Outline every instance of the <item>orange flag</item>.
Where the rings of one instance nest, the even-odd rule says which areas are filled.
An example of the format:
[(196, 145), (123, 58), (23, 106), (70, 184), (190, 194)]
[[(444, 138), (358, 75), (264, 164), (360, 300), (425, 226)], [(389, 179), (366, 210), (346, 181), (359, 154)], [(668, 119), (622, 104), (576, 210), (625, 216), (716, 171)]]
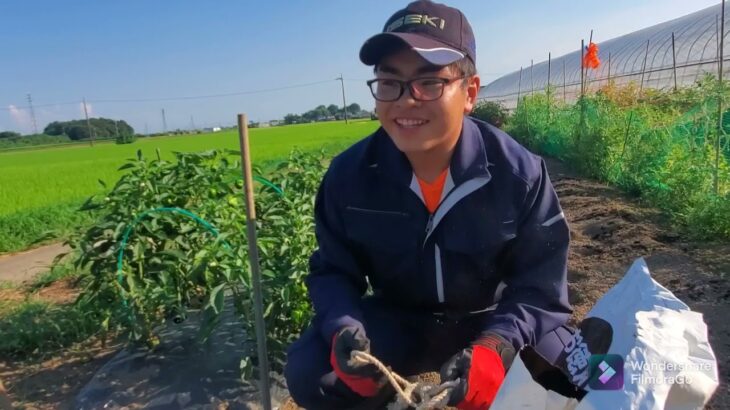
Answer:
[(598, 45), (592, 42), (586, 47), (585, 55), (583, 57), (583, 66), (589, 68), (593, 69), (597, 69), (600, 65), (600, 60), (598, 56)]

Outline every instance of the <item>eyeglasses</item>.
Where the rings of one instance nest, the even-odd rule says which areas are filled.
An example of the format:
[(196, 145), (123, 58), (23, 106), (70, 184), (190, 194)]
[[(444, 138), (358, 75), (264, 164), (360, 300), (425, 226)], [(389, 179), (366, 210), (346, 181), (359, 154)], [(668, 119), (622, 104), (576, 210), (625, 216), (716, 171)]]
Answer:
[(398, 100), (403, 94), (407, 86), (410, 94), (415, 101), (431, 101), (439, 99), (442, 95), (446, 85), (452, 82), (466, 78), (465, 76), (450, 79), (434, 77), (424, 78), (418, 78), (406, 81), (394, 79), (375, 79), (367, 81), (367, 84), (370, 89), (373, 96), (376, 100), (383, 102), (392, 102)]

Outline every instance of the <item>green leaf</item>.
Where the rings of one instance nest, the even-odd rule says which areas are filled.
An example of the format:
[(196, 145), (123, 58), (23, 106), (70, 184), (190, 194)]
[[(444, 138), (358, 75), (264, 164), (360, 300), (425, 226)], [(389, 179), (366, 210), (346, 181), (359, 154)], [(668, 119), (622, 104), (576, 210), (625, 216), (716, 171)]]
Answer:
[(211, 292), (209, 298), (209, 302), (208, 306), (212, 307), (217, 315), (223, 311), (223, 307), (225, 295), (222, 290), (226, 284), (220, 284), (214, 288)]
[(84, 211), (96, 209), (100, 208), (100, 205), (97, 204), (93, 202), (93, 201), (95, 197), (93, 196), (89, 197), (79, 209), (79, 211)]
[(270, 316), (272, 310), (275, 304), (273, 303), (275, 302), (270, 302), (272, 303), (269, 303), (265, 310), (263, 314), (264, 317), (266, 317)]
[(158, 254), (170, 256), (182, 261), (186, 259), (187, 258), (186, 254), (181, 251), (177, 249), (167, 249), (169, 250), (164, 250), (160, 252), (158, 252)]
[(201, 282), (205, 280), (205, 276), (204, 275), (205, 271), (208, 267), (208, 260), (204, 260), (198, 264), (190, 271), (189, 275), (192, 280), (196, 282)]

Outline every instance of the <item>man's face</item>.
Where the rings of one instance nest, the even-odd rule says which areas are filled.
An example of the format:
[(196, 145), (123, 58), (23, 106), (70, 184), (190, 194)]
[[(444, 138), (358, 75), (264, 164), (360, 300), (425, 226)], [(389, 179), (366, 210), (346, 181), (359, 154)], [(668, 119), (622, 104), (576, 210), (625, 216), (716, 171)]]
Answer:
[[(460, 79), (444, 85), (443, 94), (439, 99), (431, 101), (416, 101), (407, 88), (398, 100), (390, 102), (376, 101), (376, 108), (380, 122), (397, 147), (405, 153), (423, 153), (436, 148), (451, 147), (460, 134), (464, 115), (471, 112), (477, 97), (480, 81), (478, 75), (467, 79), (466, 86)], [(428, 77), (436, 77), (450, 79), (460, 77), (461, 73), (450, 67), (435, 66), (430, 64), (411, 49), (405, 48), (397, 52), (384, 57), (378, 66), (376, 73), (377, 78), (405, 80)]]

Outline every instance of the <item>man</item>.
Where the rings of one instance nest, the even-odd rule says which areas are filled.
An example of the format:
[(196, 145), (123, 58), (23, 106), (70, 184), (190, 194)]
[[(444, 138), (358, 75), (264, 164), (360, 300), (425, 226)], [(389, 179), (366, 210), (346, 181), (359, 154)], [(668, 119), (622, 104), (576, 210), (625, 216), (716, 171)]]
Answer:
[(566, 265), (569, 231), (543, 161), (495, 127), (466, 116), (475, 105), (481, 81), (475, 71), (475, 42), (471, 27), (460, 11), (434, 2), (420, 0), (395, 13), (386, 23), (383, 32), (366, 41), (359, 54), (364, 64), (374, 66), (376, 79), (369, 81), (382, 127), (334, 158), (322, 182), (316, 199), (315, 214), (318, 249), (312, 256), (307, 284), (315, 312), (313, 323), (289, 349), (285, 374), (292, 398), (302, 407), (328, 409), (362, 407), (384, 390), (385, 380), (373, 366), (349, 362), (351, 350), (368, 351), (402, 376), (441, 370), (442, 380), (459, 380), (448, 402), (462, 409), (486, 409), (492, 402), (517, 349), (533, 344), (544, 357), (554, 362), (571, 333), (563, 326), (572, 312), (567, 297)]

